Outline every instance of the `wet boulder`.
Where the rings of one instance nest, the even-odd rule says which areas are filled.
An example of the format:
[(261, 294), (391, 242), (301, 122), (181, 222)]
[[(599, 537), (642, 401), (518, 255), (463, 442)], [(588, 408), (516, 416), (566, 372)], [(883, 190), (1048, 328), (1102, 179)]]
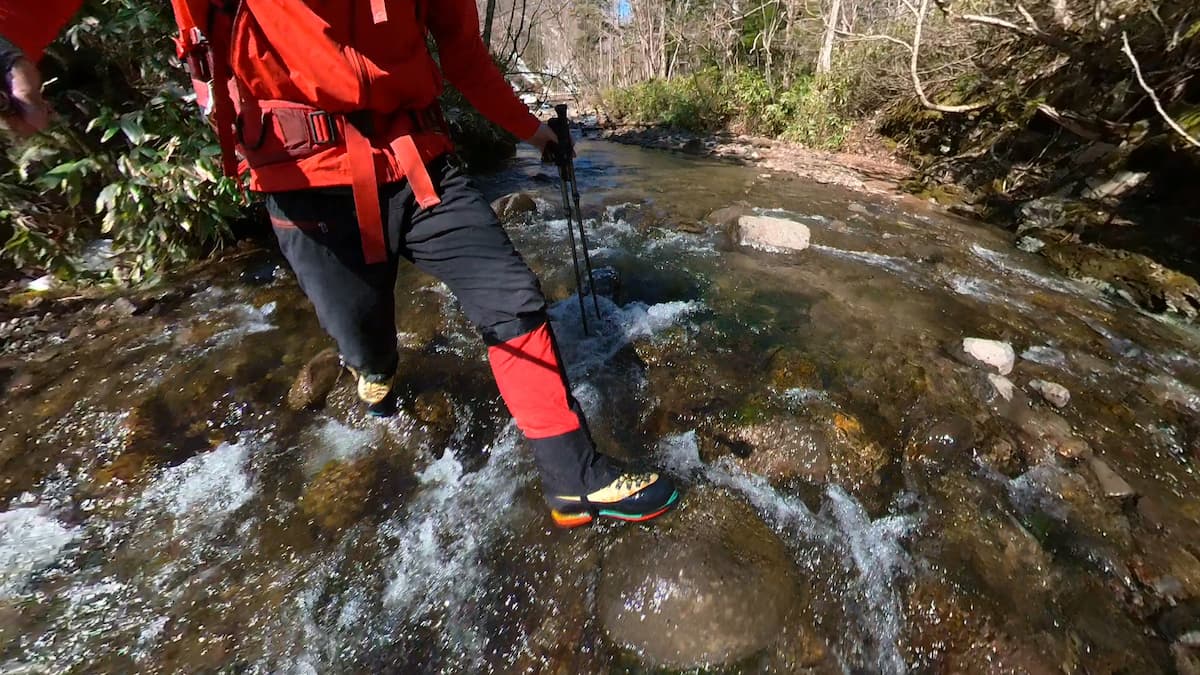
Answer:
[(338, 352), (332, 347), (319, 353), (301, 368), (288, 393), (287, 402), (290, 409), (297, 410), (322, 406), (336, 382), (342, 368)]
[(652, 528), (624, 528), (604, 556), (597, 594), (597, 612), (610, 640), (638, 654), (647, 667), (684, 669), (734, 663), (767, 648), (780, 639), (783, 628), (802, 610), (803, 600), (798, 572), (786, 547), (746, 504), (721, 489), (698, 488), (678, 511), (659, 520)]
[(739, 219), (744, 216), (749, 216), (754, 214), (753, 209), (746, 205), (737, 204), (719, 209), (710, 213), (705, 217), (705, 221), (724, 229), (731, 230), (736, 227)]
[(701, 457), (707, 461), (726, 455), (732, 455), (731, 460), (747, 472), (762, 476), (776, 486), (798, 479), (813, 483), (824, 483), (830, 478), (831, 466), (827, 440), (821, 434), (815, 434), (793, 419), (782, 418), (730, 428), (725, 431), (706, 431), (698, 433)]
[(538, 206), (534, 194), (527, 192), (515, 192), (499, 198), (491, 202), (491, 207), (501, 222), (513, 222), (538, 212)]
[(352, 461), (334, 460), (325, 465), (309, 482), (298, 502), (299, 511), (322, 530), (328, 532), (337, 532), (352, 525), (371, 509), (379, 494), (377, 488), (380, 465), (374, 457), (365, 457)]
[(809, 247), (811, 238), (810, 229), (804, 224), (784, 218), (761, 216), (741, 216), (738, 220), (737, 236), (736, 240), (739, 245), (775, 253), (797, 251), (803, 251)]

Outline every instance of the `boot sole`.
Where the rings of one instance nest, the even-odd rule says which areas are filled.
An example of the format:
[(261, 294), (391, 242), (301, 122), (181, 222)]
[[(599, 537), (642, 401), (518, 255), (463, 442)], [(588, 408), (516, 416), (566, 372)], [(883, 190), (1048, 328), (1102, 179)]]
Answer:
[[(678, 500), (679, 492), (675, 490), (662, 508), (647, 514), (629, 514), (614, 510), (606, 509), (600, 509), (597, 515), (604, 517), (625, 522), (645, 522), (661, 516), (671, 509)], [(551, 515), (556, 525), (562, 528), (574, 528), (589, 524), (593, 521), (593, 517), (590, 513), (572, 514), (564, 514), (556, 510), (552, 510)]]

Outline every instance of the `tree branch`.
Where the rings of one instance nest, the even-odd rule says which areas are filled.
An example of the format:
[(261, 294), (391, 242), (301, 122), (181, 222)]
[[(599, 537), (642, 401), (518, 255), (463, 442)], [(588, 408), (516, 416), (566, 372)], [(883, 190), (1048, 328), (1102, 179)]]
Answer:
[(984, 25), (1001, 28), (1035, 40), (1042, 43), (1070, 56), (1078, 58), (1078, 54), (1074, 47), (1057, 37), (1039, 29), (1024, 27), (1000, 18), (991, 16), (968, 14), (951, 16), (955, 19), (968, 23)]
[(885, 41), (893, 43), (903, 47), (910, 52), (912, 51), (912, 45), (898, 38), (892, 36), (881, 34), (859, 34), (838, 30), (837, 35), (844, 38), (851, 42), (860, 41)]
[(1131, 63), (1138, 82), (1151, 100), (1159, 114), (1169, 127), (1194, 147), (1200, 148), (1200, 141), (1193, 137), (1168, 115), (1156, 93), (1145, 80), (1138, 61), (1132, 51), (1127, 34), (1123, 30), (1122, 35), (1123, 46), (1122, 50)]
[(921, 0), (917, 13), (913, 39), (911, 47), (910, 73), (914, 89), (919, 99), (924, 106), (930, 109), (946, 113), (962, 113), (974, 111), (984, 107), (988, 104), (984, 102), (965, 105), (948, 106), (933, 103), (928, 97), (921, 83), (918, 71), (920, 42), (929, 0)]

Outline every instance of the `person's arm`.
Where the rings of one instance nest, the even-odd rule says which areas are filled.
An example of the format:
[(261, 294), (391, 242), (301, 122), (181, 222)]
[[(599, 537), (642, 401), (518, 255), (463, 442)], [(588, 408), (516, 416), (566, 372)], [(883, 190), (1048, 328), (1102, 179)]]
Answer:
[(540, 148), (555, 140), (555, 134), (534, 116), (516, 94), (494, 63), (481, 38), (476, 6), (474, 0), (441, 0), (429, 4), (427, 25), (437, 45), (443, 73), (477, 110), (490, 120), (519, 138)]
[(28, 135), (45, 128), (49, 120), (49, 112), (41, 93), (41, 79), (35, 64), (40, 60), (46, 48), (82, 4), (82, 0), (38, 0), (35, 4), (25, 0), (0, 0), (0, 69), (12, 109), (5, 112), (2, 119), (4, 125), (21, 135)]

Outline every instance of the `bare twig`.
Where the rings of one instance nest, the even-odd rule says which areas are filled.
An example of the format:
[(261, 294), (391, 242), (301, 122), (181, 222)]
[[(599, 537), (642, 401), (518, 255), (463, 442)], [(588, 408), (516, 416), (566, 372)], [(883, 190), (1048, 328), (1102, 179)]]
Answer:
[(1167, 125), (1194, 147), (1200, 148), (1200, 141), (1193, 137), (1168, 115), (1156, 93), (1145, 80), (1138, 61), (1132, 51), (1128, 38), (1127, 33), (1122, 31), (1123, 52), (1130, 61), (1139, 84), (1153, 103), (1157, 111)]
[(1029, 25), (1031, 30), (1040, 32), (1041, 30), (1035, 19), (1021, 3), (1017, 3), (1016, 8)]

